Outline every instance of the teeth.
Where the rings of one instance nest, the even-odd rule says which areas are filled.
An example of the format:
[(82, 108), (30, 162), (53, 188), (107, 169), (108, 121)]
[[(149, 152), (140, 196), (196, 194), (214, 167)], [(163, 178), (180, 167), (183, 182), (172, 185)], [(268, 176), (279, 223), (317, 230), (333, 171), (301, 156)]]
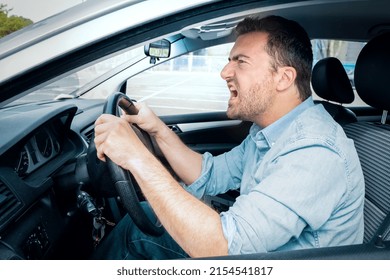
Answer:
[(227, 84), (229, 91), (230, 91), (232, 96), (234, 97), (237, 96), (238, 93), (233, 84), (229, 84), (229, 83)]

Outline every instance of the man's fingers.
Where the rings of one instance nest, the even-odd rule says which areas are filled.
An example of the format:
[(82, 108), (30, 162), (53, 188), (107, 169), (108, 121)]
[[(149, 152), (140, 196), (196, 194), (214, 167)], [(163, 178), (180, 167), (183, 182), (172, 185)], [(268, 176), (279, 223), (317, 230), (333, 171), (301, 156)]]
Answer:
[(126, 120), (128, 123), (135, 124), (137, 123), (139, 119), (138, 115), (130, 115), (124, 114), (126, 115), (122, 115), (122, 118)]
[(113, 115), (109, 114), (103, 114), (95, 121), (95, 125), (97, 125), (112, 121), (114, 121), (114, 120), (119, 117), (117, 117)]
[[(95, 134), (94, 141), (95, 145), (98, 159), (105, 161), (105, 155), (103, 149), (104, 142), (105, 136), (102, 134), (98, 134), (95, 130)], [(99, 126), (101, 126), (100, 124)], [(95, 129), (96, 131), (96, 128)]]

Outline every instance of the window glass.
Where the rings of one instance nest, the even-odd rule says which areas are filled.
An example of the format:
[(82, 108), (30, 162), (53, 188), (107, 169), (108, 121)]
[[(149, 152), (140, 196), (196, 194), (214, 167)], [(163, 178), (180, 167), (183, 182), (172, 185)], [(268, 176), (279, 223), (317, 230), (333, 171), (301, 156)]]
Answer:
[(228, 56), (233, 44), (226, 44), (205, 49), (195, 52), (167, 61), (133, 77), (127, 81), (127, 94), (132, 98), (140, 102), (145, 102), (159, 115), (165, 115), (208, 112), (215, 111), (226, 111), (229, 97), (229, 91), (227, 90), (226, 83), (220, 76), (220, 72), (227, 62)]
[[(220, 111), (226, 111), (229, 94), (225, 83), (220, 76), (220, 72), (227, 62), (227, 58), (234, 43), (230, 43), (205, 49), (176, 58), (163, 63), (133, 77), (127, 81), (127, 94), (132, 98), (140, 102), (145, 102), (159, 115), (166, 115), (190, 113)], [(356, 59), (364, 43), (358, 42), (353, 42), (329, 40), (312, 40), (314, 63), (325, 57), (333, 56), (339, 58), (347, 72), (352, 84)], [(365, 105), (356, 94), (355, 102), (351, 106), (360, 106)], [(320, 98), (313, 93), (313, 97), (315, 100)]]
[[(40, 87), (28, 94), (8, 104), (7, 106), (11, 106), (34, 102), (38, 102), (47, 101), (64, 98), (72, 98), (77, 97), (79, 93), (78, 90), (88, 85), (116, 68), (121, 66), (123, 64), (138, 60), (144, 57), (144, 47), (143, 46), (123, 52), (116, 55), (90, 65), (77, 71), (67, 75), (46, 85), (47, 86)], [(100, 96), (98, 97), (88, 92), (82, 98), (106, 98), (106, 96)]]

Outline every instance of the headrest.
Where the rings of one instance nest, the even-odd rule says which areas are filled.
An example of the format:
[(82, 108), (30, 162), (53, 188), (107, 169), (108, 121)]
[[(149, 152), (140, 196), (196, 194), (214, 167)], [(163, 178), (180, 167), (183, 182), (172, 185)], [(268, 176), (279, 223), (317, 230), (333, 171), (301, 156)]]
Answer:
[(373, 107), (383, 110), (390, 110), (390, 90), (389, 86), (390, 62), (390, 33), (384, 33), (372, 39), (364, 46), (359, 55), (356, 62), (354, 77), (355, 81), (355, 86), (358, 94), (364, 102)]
[(312, 86), (317, 95), (326, 100), (335, 102), (340, 103), (348, 104), (354, 102), (354, 94), (352, 86), (347, 74), (341, 62), (337, 58), (333, 57), (329, 57), (320, 60), (316, 63), (313, 69), (312, 74)]

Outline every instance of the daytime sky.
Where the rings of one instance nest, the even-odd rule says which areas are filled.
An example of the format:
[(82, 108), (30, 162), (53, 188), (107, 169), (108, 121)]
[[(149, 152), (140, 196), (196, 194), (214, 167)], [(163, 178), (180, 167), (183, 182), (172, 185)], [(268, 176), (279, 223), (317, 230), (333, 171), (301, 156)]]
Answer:
[(4, 4), (7, 5), (7, 9), (12, 9), (9, 14), (14, 15), (21, 16), (30, 19), (34, 22), (39, 21), (54, 14), (58, 13), (66, 9), (76, 5), (85, 1), (85, 0), (31, 0), (0, 0), (0, 4)]

